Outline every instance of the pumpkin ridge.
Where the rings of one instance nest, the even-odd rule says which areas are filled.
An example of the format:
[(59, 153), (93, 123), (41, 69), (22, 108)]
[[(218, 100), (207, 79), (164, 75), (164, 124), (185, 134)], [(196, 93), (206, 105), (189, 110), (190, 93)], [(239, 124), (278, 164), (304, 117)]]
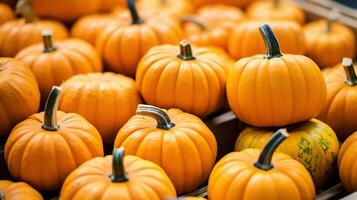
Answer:
[[(206, 99), (208, 102), (208, 103), (204, 109), (204, 110), (208, 110), (209, 107), (212, 107), (211, 103), (212, 101), (211, 102), (212, 97), (211, 92), (212, 94), (211, 90), (212, 92), (209, 82), (211, 81), (209, 81), (207, 76), (209, 76), (210, 75), (206, 73), (207, 68), (210, 68), (209, 65), (203, 62), (202, 63), (202, 64), (195, 63), (197, 64), (197, 69), (195, 70), (200, 70), (201, 73), (205, 75), (204, 76), (200, 76), (200, 79), (204, 80), (207, 85), (207, 89), (209, 90), (207, 94), (208, 94), (208, 98)], [(211, 75), (210, 78), (212, 78)], [(206, 115), (206, 113), (203, 114)], [(193, 78), (195, 78), (194, 76)], [(193, 91), (195, 91), (194, 89)]]
[[(158, 77), (155, 78), (156, 82), (152, 84), (157, 86), (154, 91), (154, 94), (157, 94), (152, 97), (153, 101), (156, 104), (158, 104), (156, 97), (161, 97), (161, 93), (163, 92), (159, 90), (161, 85), (161, 84), (165, 84), (165, 79), (163, 78), (165, 73), (165, 69), (169, 69), (169, 67), (168, 67), (171, 62), (171, 59), (166, 59), (169, 61), (164, 62), (164, 60), (162, 60), (163, 64), (160, 65), (160, 68), (161, 70)], [(178, 68), (176, 71), (176, 78), (175, 83), (177, 80), (178, 75), (179, 73), (180, 67), (179, 65), (177, 66), (172, 66), (172, 68)], [(171, 92), (172, 92), (174, 96), (175, 98), (175, 93), (176, 89), (175, 87)], [(149, 73), (145, 73), (144, 80), (147, 75)], [(161, 61), (157, 60), (154, 62), (157, 63)], [(151, 69), (149, 68), (146, 70), (148, 71)], [(176, 105), (175, 102), (174, 105)]]
[(289, 77), (289, 81), (287, 82), (291, 83), (290, 87), (291, 95), (291, 100), (290, 98), (291, 104), (291, 116), (290, 116), (288, 121), (293, 121), (294, 117), (296, 112), (294, 108), (295, 108), (295, 103), (297, 104), (298, 102), (294, 102), (295, 96), (295, 91), (294, 86), (295, 82), (292, 77), (293, 77), (293, 75), (288, 64), (287, 63), (285, 59), (286, 58), (282, 56), (281, 59), (283, 62), (287, 71), (288, 71)]

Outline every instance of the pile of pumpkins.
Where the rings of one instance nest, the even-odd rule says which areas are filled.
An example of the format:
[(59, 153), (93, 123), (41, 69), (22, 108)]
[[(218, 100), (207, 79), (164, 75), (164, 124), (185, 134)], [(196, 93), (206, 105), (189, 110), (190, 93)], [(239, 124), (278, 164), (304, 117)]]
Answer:
[[(353, 60), (356, 55), (356, 39), (351, 29), (337, 22), (338, 14), (333, 12), (328, 20), (322, 19), (305, 24), (305, 13), (296, 5), (288, 1), (224, 0), (89, 0), (84, 3), (80, 0), (18, 0), (15, 11), (4, 4), (0, 4), (0, 131), (1, 143), (5, 143), (4, 154), (8, 170), (16, 182), (0, 179), (0, 199), (44, 199), (39, 192), (59, 192), (59, 200), (80, 199), (173, 199), (190, 192), (208, 182), (208, 198), (213, 200), (250, 199), (315, 199), (316, 190), (324, 189), (334, 177), (335, 170), (339, 170), (340, 180), (348, 192), (357, 192), (357, 80)], [(217, 111), (231, 109), (238, 119), (247, 124), (236, 140), (235, 152), (229, 153), (216, 163), (217, 143), (214, 135), (203, 121)], [(109, 146), (113, 154), (105, 156), (104, 150)], [(181, 199), (205, 199), (198, 197), (182, 197)]]

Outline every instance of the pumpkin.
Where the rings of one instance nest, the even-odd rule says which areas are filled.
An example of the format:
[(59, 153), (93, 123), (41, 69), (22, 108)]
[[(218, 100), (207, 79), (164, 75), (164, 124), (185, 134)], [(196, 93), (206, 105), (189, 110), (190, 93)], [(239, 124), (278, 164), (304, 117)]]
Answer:
[(272, 136), (262, 150), (252, 148), (246, 149), (240, 152), (236, 152), (230, 153), (223, 157), (215, 166), (209, 178), (208, 189), (208, 195), (210, 200), (239, 200), (248, 199), (295, 200), (311, 200), (315, 199), (315, 189), (310, 175), (303, 165), (286, 154), (278, 152), (274, 153), (275, 149), (289, 136), (285, 129), (280, 129)]
[(189, 113), (185, 113), (178, 109), (170, 109), (166, 111), (154, 106), (144, 105), (138, 105), (137, 114), (130, 119), (119, 132), (115, 140), (114, 147), (124, 147), (129, 155), (135, 155), (147, 160), (151, 161), (161, 166), (170, 178), (174, 185), (178, 194), (191, 191), (206, 181), (214, 164), (217, 151), (217, 144), (214, 135), (202, 121), (197, 117)]
[(247, 9), (247, 16), (252, 19), (263, 20), (290, 20), (300, 24), (304, 24), (305, 20), (305, 15), (303, 10), (299, 8), (299, 6), (293, 3), (288, 1), (278, 0), (272, 0), (268, 1), (258, 1), (251, 4)]
[(168, 17), (154, 17), (146, 20), (142, 20), (137, 13), (134, 0), (128, 0), (128, 7), (131, 13), (132, 20), (127, 21), (124, 23), (120, 20), (116, 23), (111, 24), (101, 33), (97, 39), (97, 48), (101, 54), (103, 59), (109, 66), (109, 70), (129, 76), (135, 76), (136, 68), (139, 61), (151, 47), (161, 44), (174, 44), (179, 42), (182, 36), (182, 34), (178, 23)]
[(244, 7), (251, 3), (252, 2), (256, 0), (192, 0), (192, 3), (197, 7), (198, 7), (211, 4), (223, 4), (233, 6), (240, 7)]
[[(338, 137), (341, 141), (345, 140), (350, 134), (357, 130), (357, 77), (355, 71), (357, 67), (355, 69), (353, 65), (352, 59), (348, 58), (344, 58), (342, 63), (343, 67), (334, 70), (328, 73), (325, 73), (325, 77), (327, 88), (327, 102), (325, 106), (319, 115), (318, 118), (330, 125), (337, 133)], [(344, 67), (344, 70), (340, 69)]]
[(193, 51), (190, 44), (185, 40), (180, 43), (180, 48), (173, 45), (163, 45), (152, 48), (139, 63), (136, 76), (137, 86), (146, 103), (165, 108), (178, 108), (186, 112), (192, 113), (200, 117), (204, 117), (216, 111), (222, 106), (225, 96), (225, 85), (228, 68), (226, 65), (225, 59), (218, 54), (213, 50), (208, 50), (205, 48), (198, 48)]
[(13, 12), (11, 8), (7, 5), (2, 3), (0, 3), (0, 25), (1, 25), (6, 22), (11, 20), (15, 17)]
[(10, 133), (10, 131), (16, 124), (25, 119), (32, 114), (37, 112), (39, 107), (40, 101), (40, 93), (35, 77), (29, 68), (28, 68), (22, 63), (14, 59), (10, 58), (0, 58), (0, 92), (1, 96), (0, 101), (0, 136), (4, 136)]
[(83, 73), (96, 72), (102, 71), (102, 66), (99, 54), (97, 52), (92, 46), (83, 40), (75, 39), (70, 39), (53, 42), (52, 33), (48, 31), (43, 31), (43, 44), (34, 44), (20, 51), (15, 58), (28, 64), (36, 77), (41, 93), (41, 105), (44, 105), (53, 85), (60, 85), (61, 83), (74, 75)]
[(80, 200), (84, 197), (89, 200), (105, 199), (108, 200), (115, 200), (119, 198), (122, 200), (139, 200), (146, 199), (159, 200), (168, 197), (176, 196), (175, 188), (166, 174), (159, 166), (149, 161), (130, 155), (124, 156), (124, 148), (113, 149), (113, 155), (110, 155), (103, 158), (95, 158), (86, 162), (68, 176), (63, 185), (60, 195), (59, 200)]
[(194, 9), (190, 1), (191, 0), (178, 0), (180, 1), (174, 0), (140, 0), (142, 1), (138, 1), (138, 10), (146, 12), (150, 12), (151, 15), (156, 15), (154, 14), (163, 15), (161, 14), (168, 15), (173, 17), (177, 17), (182, 16), (186, 14), (192, 13)]
[(201, 197), (181, 197), (183, 198), (179, 198), (179, 200), (207, 200), (205, 198)]
[[(263, 21), (255, 20), (249, 20), (240, 23), (232, 29), (231, 33), (228, 39), (228, 51), (233, 58), (239, 59), (252, 56), (258, 54), (263, 54), (265, 51), (264, 44), (264, 40), (260, 37), (259, 27), (265, 23)], [(268, 23), (274, 31), (281, 47), (282, 51), (288, 54), (297, 54), (302, 55), (305, 53), (304, 40), (304, 36), (300, 25), (294, 22), (290, 21), (268, 21)]]
[(3, 200), (19, 200), (23, 199), (38, 200), (43, 200), (43, 199), (40, 193), (39, 193), (29, 185), (27, 183), (21, 182), (14, 182), (6, 180), (0, 180), (0, 199)]
[(61, 89), (54, 86), (46, 103), (45, 111), (31, 116), (17, 125), (11, 132), (5, 145), (4, 153), (6, 162), (10, 173), (14, 178), (27, 182), (39, 190), (53, 191), (59, 188), (68, 174), (84, 162), (94, 157), (103, 156), (103, 148), (101, 139), (97, 130), (88, 122), (82, 117), (73, 113), (68, 114), (61, 111), (57, 111), (59, 96)]
[(9, 21), (3, 24), (0, 28), (0, 56), (5, 57), (13, 57), (22, 49), (26, 47), (36, 43), (41, 42), (42, 38), (41, 36), (43, 31), (48, 29), (53, 31), (53, 37), (56, 39), (63, 39), (67, 37), (68, 33), (65, 27), (60, 23), (55, 21), (49, 20), (38, 20), (27, 3), (22, 0), (20, 0), (17, 6), (17, 12), (24, 16), (24, 18)]
[(100, 5), (100, 11), (111, 11), (114, 7), (119, 6), (125, 6), (126, 4), (125, 0), (101, 0)]
[[(312, 120), (287, 126), (290, 134), (290, 135), (279, 147), (277, 151), (287, 154), (304, 165), (311, 175), (317, 188), (323, 188), (333, 176), (335, 166), (339, 148), (339, 143), (336, 135), (330, 127), (324, 123), (316, 119), (312, 119)], [(235, 151), (241, 151), (248, 148), (262, 148), (267, 142), (274, 132), (274, 129), (270, 128), (263, 129), (254, 127), (246, 127), (240, 134), (236, 142)]]
[(341, 181), (344, 186), (348, 191), (352, 193), (357, 191), (357, 179), (356, 175), (357, 169), (357, 163), (356, 159), (357, 151), (357, 132), (356, 132), (350, 136), (343, 144), (339, 153), (338, 158), (339, 173)]
[(346, 26), (335, 21), (338, 15), (331, 15), (329, 19), (327, 20), (324, 19), (310, 22), (303, 27), (303, 31), (305, 36), (306, 51), (306, 55), (311, 58), (321, 67), (327, 67), (332, 66), (337, 64), (341, 61), (343, 57), (347, 57), (354, 58), (356, 54), (356, 39), (354, 34), (352, 30)]
[(140, 96), (136, 89), (135, 81), (128, 77), (118, 74), (108, 72), (106, 73), (95, 73), (83, 75), (78, 75), (71, 78), (60, 86), (63, 90), (59, 108), (66, 112), (75, 113), (79, 114), (85, 118), (98, 129), (104, 143), (113, 144), (115, 137), (119, 130), (135, 113), (136, 107), (141, 101)]
[(322, 109), (326, 101), (326, 85), (322, 75), (317, 65), (310, 59), (304, 56), (289, 54), (281, 54), (279, 44), (270, 26), (266, 24), (260, 27), (261, 34), (266, 44), (267, 53), (264, 55), (257, 55), (241, 59), (230, 69), (227, 81), (227, 95), (230, 107), (234, 113), (239, 119), (248, 124), (260, 127), (282, 126), (308, 120), (317, 116)]

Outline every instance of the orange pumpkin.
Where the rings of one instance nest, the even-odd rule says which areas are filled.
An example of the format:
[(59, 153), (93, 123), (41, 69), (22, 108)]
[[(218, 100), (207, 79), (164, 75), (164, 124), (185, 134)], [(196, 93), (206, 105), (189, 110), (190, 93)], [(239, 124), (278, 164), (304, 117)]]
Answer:
[(331, 16), (330, 20), (319, 20), (311, 22), (305, 25), (303, 29), (305, 37), (306, 51), (307, 56), (314, 60), (320, 67), (329, 67), (337, 64), (341, 61), (343, 57), (347, 57), (354, 58), (356, 54), (356, 39), (354, 34), (352, 30), (346, 26), (334, 21), (336, 16)]
[(55, 45), (52, 40), (52, 36), (51, 32), (45, 31), (43, 34), (43, 44), (34, 44), (20, 51), (15, 58), (29, 65), (35, 76), (39, 85), (41, 93), (41, 105), (44, 105), (53, 85), (59, 85), (64, 81), (77, 74), (102, 71), (102, 66), (100, 57), (95, 49), (91, 45), (84, 41), (76, 39), (69, 39), (55, 42)]
[(200, 197), (183, 197), (179, 198), (179, 200), (208, 200), (206, 198)]
[(251, 18), (251, 19), (264, 20), (290, 20), (300, 24), (304, 24), (305, 20), (305, 15), (303, 10), (297, 5), (293, 3), (288, 1), (278, 0), (268, 0), (270, 1), (264, 0), (266, 1), (258, 1), (251, 4), (247, 9), (247, 16)]
[(95, 73), (84, 75), (78, 75), (71, 78), (62, 84), (63, 92), (59, 107), (62, 111), (73, 113), (78, 113), (86, 119), (97, 128), (102, 137), (104, 143), (113, 144), (116, 135), (119, 130), (135, 113), (136, 107), (141, 101), (140, 96), (136, 89), (135, 81), (132, 79), (119, 74), (107, 72), (108, 73)]
[(210, 200), (238, 200), (251, 199), (280, 200), (311, 200), (315, 199), (315, 189), (310, 175), (303, 165), (286, 154), (280, 153), (273, 153), (279, 145), (288, 135), (285, 130), (279, 129), (272, 137), (262, 150), (258, 149), (246, 149), (240, 152), (229, 153), (216, 164), (210, 176), (208, 186), (208, 195)]
[(188, 14), (193, 12), (194, 8), (191, 3), (190, 0), (154, 0), (142, 0), (138, 2), (138, 10), (141, 11), (148, 12), (152, 15), (169, 15), (175, 17), (184, 16), (182, 15)]
[(339, 173), (341, 181), (345, 188), (351, 193), (356, 192), (357, 190), (357, 173), (356, 175), (357, 169), (357, 162), (356, 158), (357, 152), (357, 132), (356, 132), (350, 136), (343, 144), (339, 153), (338, 158)]
[(259, 28), (266, 45), (267, 53), (264, 55), (257, 55), (241, 59), (230, 69), (227, 81), (227, 93), (229, 104), (232, 110), (239, 119), (248, 124), (260, 127), (281, 126), (308, 120), (317, 116), (322, 109), (326, 101), (326, 85), (322, 75), (317, 65), (310, 59), (302, 55), (282, 54), (280, 51), (279, 44), (272, 30), (269, 25), (264, 25)]
[(139, 61), (151, 47), (161, 44), (174, 44), (179, 42), (182, 36), (182, 34), (178, 23), (168, 17), (153, 17), (146, 20), (142, 20), (137, 13), (134, 0), (127, 0), (132, 19), (131, 22), (127, 21), (118, 20), (118, 22), (110, 24), (99, 36), (97, 39), (97, 48), (101, 54), (104, 60), (109, 66), (109, 70), (129, 76), (135, 76), (136, 68)]
[(138, 105), (137, 114), (130, 119), (119, 132), (115, 140), (114, 147), (124, 147), (128, 154), (138, 156), (144, 159), (149, 160), (161, 166), (169, 176), (175, 187), (178, 194), (191, 191), (206, 181), (214, 164), (217, 151), (217, 144), (214, 136), (208, 128), (199, 118), (195, 116), (177, 109), (170, 109), (166, 111), (156, 107), (147, 105)]
[(88, 200), (95, 200), (99, 199), (112, 200), (117, 200), (118, 198), (122, 200), (141, 200), (145, 199), (156, 200), (164, 199), (167, 197), (175, 197), (176, 195), (175, 189), (170, 180), (162, 169), (157, 165), (151, 162), (135, 156), (124, 156), (124, 151), (123, 147), (118, 149), (114, 149), (113, 154), (102, 158), (95, 158), (86, 162), (68, 176), (63, 185), (60, 195), (59, 200), (81, 200), (84, 196)]
[(42, 38), (41, 36), (43, 31), (48, 29), (53, 31), (55, 39), (63, 39), (67, 37), (68, 33), (65, 27), (60, 23), (55, 21), (47, 20), (37, 20), (36, 17), (29, 6), (24, 0), (20, 0), (17, 6), (17, 12), (23, 14), (24, 18), (9, 21), (3, 24), (0, 28), (0, 56), (7, 57), (13, 57), (22, 49), (33, 44), (41, 42)]
[(114, 7), (119, 6), (125, 6), (126, 4), (125, 0), (101, 0), (99, 9), (101, 10), (99, 11), (109, 11), (113, 9)]
[(192, 3), (197, 7), (204, 6), (202, 5), (215, 4), (223, 4), (233, 6), (240, 7), (244, 7), (251, 3), (252, 2), (256, 0), (192, 0)]
[(23, 199), (34, 200), (43, 200), (43, 199), (40, 193), (39, 193), (29, 185), (27, 183), (21, 182), (14, 182), (6, 180), (0, 180), (0, 199), (3, 200), (19, 200)]
[(15, 178), (26, 182), (40, 190), (53, 191), (59, 188), (68, 174), (84, 162), (94, 157), (103, 156), (103, 148), (101, 139), (97, 130), (81, 116), (72, 113), (68, 114), (57, 110), (59, 95), (62, 89), (54, 87), (46, 103), (45, 111), (31, 116), (17, 125), (11, 132), (5, 145), (4, 153), (6, 162), (11, 175)]
[(319, 115), (318, 118), (330, 125), (337, 133), (338, 137), (341, 141), (345, 140), (350, 134), (357, 130), (357, 77), (355, 71), (356, 67), (354, 68), (353, 64), (352, 59), (348, 58), (344, 58), (342, 64), (345, 71), (341, 69), (336, 69), (328, 73), (325, 73), (325, 77), (327, 88), (327, 102), (325, 106)]
[(40, 101), (40, 93), (35, 77), (29, 68), (28, 68), (20, 62), (14, 59), (10, 58), (0, 58), (0, 92), (1, 96), (0, 101), (0, 136), (4, 136), (8, 134), (13, 127), (14, 126), (21, 121), (25, 119), (32, 114), (37, 112), (39, 107)]
[(1, 3), (0, 4), (0, 25), (1, 25), (6, 22), (11, 20), (15, 18), (13, 11), (8, 5)]
[(207, 48), (198, 48), (192, 51), (190, 44), (186, 41), (182, 41), (179, 48), (172, 45), (163, 45), (152, 48), (139, 63), (136, 76), (137, 86), (145, 101), (149, 104), (165, 108), (178, 108), (186, 112), (192, 113), (200, 117), (204, 117), (216, 111), (222, 106), (225, 95), (225, 85), (228, 68), (224, 59), (214, 51), (207, 50)]
[[(265, 52), (264, 41), (260, 36), (259, 27), (264, 24), (264, 21), (250, 20), (249, 21), (245, 21), (239, 24), (233, 28), (229, 38), (228, 39), (228, 51), (233, 58), (239, 59), (252, 56), (258, 54), (262, 54)], [(288, 21), (269, 21), (268, 23), (274, 31), (281, 47), (282, 51), (288, 54), (299, 54), (303, 55), (305, 53), (304, 40), (304, 36), (300, 25), (294, 22)]]

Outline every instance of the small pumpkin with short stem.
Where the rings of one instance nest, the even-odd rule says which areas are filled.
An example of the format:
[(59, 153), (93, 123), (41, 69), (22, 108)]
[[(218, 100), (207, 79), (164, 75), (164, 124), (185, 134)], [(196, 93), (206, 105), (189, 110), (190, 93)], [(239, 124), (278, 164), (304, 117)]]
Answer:
[(79, 114), (88, 120), (93, 125), (97, 128), (105, 144), (113, 144), (115, 137), (119, 130), (135, 113), (136, 108), (141, 101), (141, 97), (136, 88), (136, 85), (134, 80), (123, 75), (107, 72), (105, 73), (92, 73), (74, 76), (61, 85), (62, 91), (62, 95), (59, 106), (60, 110), (71, 113), (75, 113)]
[(114, 147), (124, 147), (129, 155), (135, 155), (155, 163), (162, 167), (170, 178), (174, 185), (178, 194), (192, 191), (206, 181), (214, 164), (217, 151), (217, 144), (214, 135), (202, 121), (202, 120), (191, 114), (183, 112), (178, 109), (161, 110), (160, 108), (148, 105), (139, 105), (137, 109), (137, 114), (134, 116), (121, 128), (116, 137)]
[(150, 17), (145, 20), (141, 19), (136, 9), (135, 2), (134, 0), (127, 0), (128, 8), (130, 11), (132, 19), (123, 23), (123, 20), (117, 20), (117, 23), (112, 23), (98, 36), (96, 46), (98, 50), (101, 54), (103, 59), (108, 65), (108, 69), (111, 71), (133, 77), (135, 75), (136, 69), (140, 59), (146, 54), (149, 49), (157, 45), (164, 44), (174, 44), (179, 42), (183, 36), (178, 22), (166, 16)]
[(68, 32), (64, 25), (58, 22), (50, 20), (41, 20), (36, 17), (28, 3), (24, 0), (20, 0), (16, 7), (16, 12), (21, 14), (24, 18), (12, 20), (5, 23), (0, 27), (0, 56), (5, 57), (14, 57), (18, 52), (24, 48), (33, 44), (41, 42), (42, 38), (41, 35), (44, 30), (53, 30), (53, 37), (56, 39), (62, 39), (67, 38)]
[(0, 180), (0, 199), (3, 200), (19, 200), (23, 199), (34, 200), (43, 200), (41, 194), (31, 187), (31, 186), (24, 182), (14, 182), (6, 180)]
[(285, 129), (279, 129), (269, 140), (262, 150), (252, 148), (246, 149), (240, 152), (236, 152), (230, 153), (223, 157), (215, 166), (210, 176), (208, 186), (208, 195), (210, 200), (224, 200), (263, 199), (283, 200), (287, 199), (296, 200), (311, 200), (315, 199), (315, 188), (311, 177), (303, 165), (286, 154), (278, 152), (274, 153), (279, 144), (285, 140), (289, 135)]
[(148, 0), (144, 0), (142, 1), (138, 1), (138, 10), (148, 12), (152, 15), (167, 15), (173, 17), (179, 17), (193, 12), (194, 8), (190, 0), (178, 0), (180, 1), (174, 0), (154, 0), (146, 1)]
[(124, 148), (113, 149), (113, 154), (105, 157), (95, 158), (84, 163), (70, 174), (65, 181), (62, 187), (59, 200), (81, 200), (84, 196), (89, 200), (95, 200), (99, 199), (114, 200), (118, 199), (118, 197), (122, 200), (136, 200), (151, 199), (156, 200), (165, 199), (165, 197), (176, 197), (175, 189), (169, 178), (162, 169), (162, 168), (152, 162), (140, 158), (140, 157), (128, 155), (124, 156)]
[(328, 73), (324, 73), (327, 87), (327, 102), (322, 110), (318, 116), (318, 118), (328, 124), (337, 132), (338, 138), (342, 141), (344, 140), (355, 131), (357, 130), (357, 78), (356, 73), (357, 67), (354, 67), (352, 59), (348, 58), (343, 58), (342, 65)]
[(2, 25), (2, 24), (15, 18), (13, 11), (8, 5), (1, 3), (0, 4), (0, 25)]
[(319, 68), (310, 58), (300, 55), (282, 54), (280, 50), (278, 41), (269, 25), (265, 24), (259, 28), (266, 45), (267, 54), (263, 55), (257, 55), (241, 59), (230, 69), (227, 81), (227, 95), (230, 107), (234, 113), (239, 119), (248, 124), (260, 127), (274, 127), (287, 125), (308, 120), (317, 116), (322, 109), (326, 101), (326, 84)]
[[(68, 174), (84, 162), (94, 157), (103, 156), (103, 145), (100, 135), (93, 125), (92, 125), (79, 115), (72, 113), (65, 113), (57, 110), (61, 88), (54, 86), (47, 100), (44, 112), (34, 114), (25, 120), (19, 123), (11, 132), (5, 145), (4, 153), (6, 162), (10, 173), (14, 178), (28, 183), (39, 190), (48, 191), (53, 191), (60, 188), (62, 183)], [(32, 166), (30, 170), (23, 166)]]
[(41, 105), (45, 105), (46, 99), (50, 92), (53, 85), (59, 85), (64, 81), (73, 76), (79, 74), (102, 71), (102, 65), (100, 57), (96, 50), (88, 43), (79, 39), (69, 39), (58, 41), (53, 41), (52, 34), (50, 30), (45, 30), (42, 34), (43, 40), (43, 44), (34, 44), (20, 51), (15, 58), (29, 65), (35, 76), (39, 85), (41, 93)]

